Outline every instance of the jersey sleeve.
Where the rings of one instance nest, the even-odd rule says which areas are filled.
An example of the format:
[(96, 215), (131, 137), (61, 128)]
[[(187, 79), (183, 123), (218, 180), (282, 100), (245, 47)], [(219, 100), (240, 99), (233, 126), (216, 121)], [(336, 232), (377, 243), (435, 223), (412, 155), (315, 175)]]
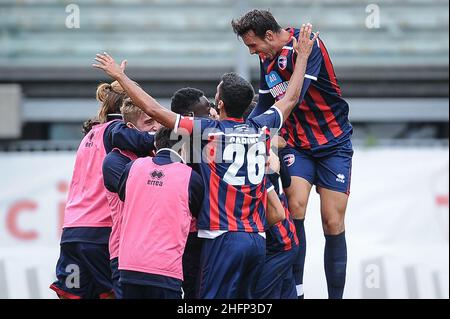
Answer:
[(154, 141), (155, 141), (155, 133), (142, 132), (135, 129), (131, 129), (126, 126), (124, 122), (117, 122), (112, 124), (106, 129), (104, 137), (105, 147), (107, 153), (111, 152), (114, 148), (117, 148), (126, 151), (131, 151), (140, 157), (144, 157), (150, 155), (155, 149)]
[[(318, 38), (314, 45), (306, 67), (305, 77), (300, 97), (300, 103), (304, 100), (305, 95), (309, 88), (313, 80), (317, 83), (320, 72), (322, 64), (323, 58), (320, 46), (320, 41)], [(296, 59), (296, 55), (295, 56)]]
[(194, 217), (198, 217), (200, 211), (203, 204), (204, 197), (205, 193), (203, 181), (201, 176), (196, 172), (192, 170), (189, 186), (189, 206), (191, 213)]
[(215, 129), (218, 125), (218, 121), (210, 119), (203, 118), (185, 117), (178, 114), (174, 129), (174, 132), (181, 135), (187, 135), (202, 134), (208, 129)]
[(259, 95), (258, 102), (255, 108), (251, 113), (249, 117), (250, 119), (260, 115), (267, 111), (275, 102), (275, 100), (273, 97), (267, 84), (266, 77), (265, 69), (261, 60), (260, 63), (260, 74)]
[(118, 193), (119, 187), (119, 182), (127, 164), (130, 162), (130, 159), (116, 150), (114, 150), (105, 157), (102, 168), (103, 174), (104, 184), (107, 190), (114, 193)]
[(179, 115), (177, 115), (177, 117), (174, 128), (173, 129), (175, 133), (182, 135), (192, 135), (193, 133), (195, 122), (195, 118), (193, 117), (187, 117)]
[(126, 186), (129, 175), (131, 168), (134, 163), (134, 161), (133, 161), (131, 162), (130, 162), (126, 165), (122, 174), (119, 181), (118, 190), (118, 194), (121, 201), (125, 201), (126, 191)]
[(320, 71), (323, 59), (322, 52), (320, 46), (320, 41), (318, 38), (313, 46), (313, 47), (312, 51), (308, 60), (307, 66), (305, 74), (305, 77), (315, 81), (317, 81)]
[(271, 108), (262, 114), (250, 120), (251, 121), (256, 124), (257, 127), (262, 128), (266, 128), (271, 131), (271, 136), (272, 136), (276, 135), (283, 125), (284, 121), (282, 112), (275, 106), (272, 106)]

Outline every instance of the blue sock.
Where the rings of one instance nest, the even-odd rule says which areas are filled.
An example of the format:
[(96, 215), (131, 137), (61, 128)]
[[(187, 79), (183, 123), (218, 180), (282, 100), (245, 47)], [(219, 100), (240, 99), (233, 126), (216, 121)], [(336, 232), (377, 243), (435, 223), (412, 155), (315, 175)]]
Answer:
[(298, 299), (304, 299), (303, 284), (303, 278), (305, 261), (306, 251), (306, 238), (304, 224), (304, 219), (293, 219), (295, 226), (297, 235), (299, 240), (299, 250), (298, 255), (296, 261), (293, 266), (293, 270), (297, 291)]
[(325, 235), (326, 242), (324, 258), (326, 279), (328, 288), (329, 299), (342, 299), (343, 295), (346, 278), (347, 254), (347, 250), (345, 232), (338, 235)]

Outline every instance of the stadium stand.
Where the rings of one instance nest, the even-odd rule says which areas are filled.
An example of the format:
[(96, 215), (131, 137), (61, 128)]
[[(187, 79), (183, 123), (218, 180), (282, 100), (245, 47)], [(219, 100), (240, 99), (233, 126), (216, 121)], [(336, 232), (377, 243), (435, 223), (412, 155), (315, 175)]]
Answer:
[[(448, 113), (443, 112), (443, 103), (448, 100), (449, 4), (447, 0), (376, 0), (380, 13), (380, 28), (367, 28), (366, 19), (372, 13), (365, 11), (374, 1), (330, 0), (315, 1), (297, 0), (279, 0), (275, 2), (266, 0), (189, 0), (76, 0), (80, 10), (80, 29), (69, 29), (65, 23), (68, 15), (66, 7), (71, 1), (45, 0), (0, 0), (0, 83), (20, 83), (23, 93), (24, 124), (30, 123), (33, 127), (62, 120), (56, 116), (58, 105), (65, 104), (80, 108), (65, 121), (75, 123), (96, 107), (92, 100), (94, 87), (101, 79), (101, 74), (89, 67), (96, 52), (106, 51), (119, 59), (126, 58), (130, 61), (129, 74), (157, 96), (167, 100), (176, 89), (188, 85), (202, 88), (209, 96), (213, 96), (218, 77), (225, 71), (237, 70), (251, 78), (255, 84), (259, 81), (257, 59), (250, 56), (231, 30), (230, 21), (251, 8), (270, 8), (283, 26), (298, 25), (309, 20), (320, 31), (333, 59), (346, 97), (359, 99), (412, 98), (440, 98), (440, 103), (434, 100), (433, 105), (438, 105), (443, 115), (434, 116), (448, 121)], [(372, 115), (361, 107), (355, 117), (360, 121), (370, 121)], [(49, 138), (50, 132), (46, 131), (40, 138)]]
[[(244, 10), (238, 5), (239, 1), (199, 0), (192, 1), (174, 0), (156, 1), (119, 1), (77, 0), (81, 14), (80, 29), (68, 29), (65, 25), (67, 14), (64, 7), (70, 2), (53, 0), (35, 1), (31, 0), (17, 1), (8, 0), (0, 2), (0, 21), (1, 37), (0, 66), (35, 66), (48, 67), (74, 65), (83, 67), (91, 61), (93, 51), (106, 50), (117, 56), (127, 57), (139, 66), (150, 67), (166, 65), (169, 60), (172, 67), (181, 67), (188, 65), (195, 67), (233, 67), (235, 62), (234, 53), (237, 45), (235, 37), (230, 30), (230, 20)], [(367, 14), (365, 9), (372, 1), (329, 0), (325, 1), (279, 0), (271, 9), (283, 25), (296, 25), (309, 20), (320, 30), (334, 57), (335, 63), (341, 66), (352, 66), (445, 65), (448, 61), (448, 0), (432, 0), (376, 1), (380, 9), (381, 24), (379, 29), (368, 29), (365, 24)], [(253, 0), (244, 2), (244, 8), (267, 8), (269, 1)]]

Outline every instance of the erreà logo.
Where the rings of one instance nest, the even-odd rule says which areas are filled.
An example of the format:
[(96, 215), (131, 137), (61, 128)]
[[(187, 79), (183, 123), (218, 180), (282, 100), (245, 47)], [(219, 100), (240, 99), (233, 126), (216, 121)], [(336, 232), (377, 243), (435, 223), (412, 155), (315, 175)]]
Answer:
[(165, 176), (163, 172), (161, 171), (156, 170), (152, 172), (151, 175), (152, 178), (160, 180)]
[(95, 138), (95, 133), (93, 132), (89, 135), (88, 139), (90, 140), (87, 143), (86, 141), (85, 147), (89, 148), (93, 146), (94, 145), (93, 140), (94, 136)]
[(153, 170), (149, 175), (150, 175), (150, 179), (148, 180), (147, 185), (160, 187), (164, 186), (163, 185), (162, 179), (166, 176), (165, 175), (162, 171), (157, 170)]
[(341, 174), (338, 174), (336, 180), (337, 182), (345, 184), (345, 179), (346, 179), (345, 175)]

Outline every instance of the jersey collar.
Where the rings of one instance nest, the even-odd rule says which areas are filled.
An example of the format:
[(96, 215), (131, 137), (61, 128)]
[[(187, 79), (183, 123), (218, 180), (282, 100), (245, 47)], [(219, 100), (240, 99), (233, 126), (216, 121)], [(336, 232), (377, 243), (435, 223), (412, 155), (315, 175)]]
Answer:
[(183, 159), (178, 153), (171, 149), (167, 148), (163, 148), (159, 150), (158, 150), (156, 154), (158, 156), (165, 157), (169, 157), (172, 162), (179, 162), (184, 164), (185, 163)]

